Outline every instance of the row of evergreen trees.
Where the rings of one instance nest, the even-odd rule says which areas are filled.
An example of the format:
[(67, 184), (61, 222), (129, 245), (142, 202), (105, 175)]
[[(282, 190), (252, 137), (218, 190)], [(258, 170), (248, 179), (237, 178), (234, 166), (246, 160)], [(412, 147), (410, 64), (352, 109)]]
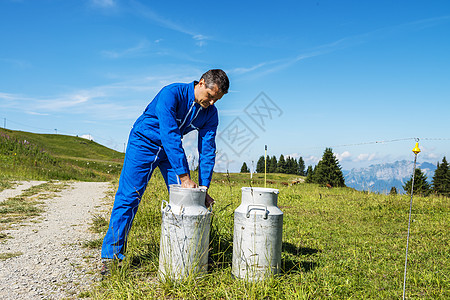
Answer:
[[(305, 169), (305, 164), (303, 158), (301, 157), (297, 160), (289, 156), (285, 159), (284, 155), (282, 153), (278, 161), (275, 156), (267, 157), (267, 173), (278, 173), (293, 174), (302, 176), (306, 176)], [(265, 173), (265, 160), (264, 156), (261, 156), (258, 161), (256, 167), (256, 173)], [(241, 168), (241, 173), (251, 172), (248, 168), (246, 163), (244, 162)]]
[[(315, 167), (309, 166), (305, 173), (305, 164), (303, 158), (301, 157), (297, 160), (288, 156), (285, 160), (284, 155), (280, 155), (278, 162), (275, 156), (269, 157), (267, 159), (267, 173), (280, 173), (293, 174), (302, 176), (306, 176), (306, 182), (319, 184), (327, 186), (328, 185), (334, 187), (345, 187), (345, 182), (344, 177), (338, 160), (333, 153), (331, 148), (326, 148), (321, 160)], [(257, 162), (256, 171), (258, 173), (265, 173), (265, 161), (264, 156), (261, 156)], [(248, 173), (250, 171), (246, 163), (244, 162), (241, 168), (241, 173)]]
[[(267, 173), (285, 173), (306, 176), (306, 182), (320, 184), (325, 186), (340, 187), (345, 187), (345, 182), (344, 177), (338, 160), (333, 153), (331, 148), (326, 148), (321, 160), (315, 167), (309, 166), (305, 173), (305, 165), (302, 157), (299, 158), (298, 161), (291, 157), (284, 158), (282, 154), (277, 162), (275, 155), (267, 159)], [(423, 196), (427, 196), (431, 193), (448, 197), (450, 197), (450, 167), (445, 156), (438, 165), (433, 177), (432, 184), (428, 183), (426, 175), (417, 167), (414, 175), (414, 193)], [(260, 173), (264, 173), (265, 169), (265, 163), (264, 156), (261, 156), (257, 162), (256, 172)], [(405, 191), (409, 194), (411, 193), (412, 177), (407, 181), (403, 187)], [(251, 172), (244, 161), (241, 172)], [(394, 186), (389, 193), (396, 194), (397, 192)]]
[[(431, 193), (448, 197), (450, 197), (450, 170), (449, 165), (445, 156), (441, 163), (437, 163), (437, 168), (435, 172), (433, 177), (432, 184), (428, 183), (426, 175), (417, 167), (414, 174), (414, 189), (413, 193), (423, 196), (427, 196)], [(412, 176), (411, 179), (407, 181), (403, 187), (405, 191), (409, 194), (411, 194), (412, 180)], [(391, 194), (397, 192), (392, 189), (391, 188)]]

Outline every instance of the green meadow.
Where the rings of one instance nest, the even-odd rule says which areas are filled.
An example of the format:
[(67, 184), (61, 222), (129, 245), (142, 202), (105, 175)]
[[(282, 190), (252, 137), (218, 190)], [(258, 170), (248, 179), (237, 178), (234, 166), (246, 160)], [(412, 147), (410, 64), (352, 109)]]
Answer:
[[(233, 227), (233, 212), (240, 202), (242, 186), (264, 186), (264, 177), (257, 174), (251, 182), (248, 174), (214, 174), (210, 193), (216, 201), (210, 236), (210, 262), (208, 275), (198, 278), (188, 278), (181, 282), (158, 282), (157, 277), (161, 215), (160, 211), (161, 201), (169, 198), (161, 175), (157, 171), (151, 180), (141, 203), (130, 234), (126, 258), (90, 295), (97, 299), (326, 299), (398, 299), (402, 297), (408, 215), (410, 198), (402, 195), (389, 196), (360, 192), (347, 188), (328, 188), (304, 183), (287, 186), (295, 177), (283, 174), (269, 174), (267, 180), (273, 183), (266, 186), (279, 189), (279, 206), (284, 213), (282, 261), (282, 274), (259, 283), (248, 283), (233, 278), (231, 274)], [(450, 299), (449, 199), (441, 197), (414, 197), (413, 205), (406, 292), (407, 299)]]
[[(215, 200), (210, 237), (210, 262), (208, 274), (199, 278), (189, 278), (180, 282), (159, 282), (157, 278), (161, 216), (160, 208), (162, 200), (168, 200), (168, 194), (161, 174), (156, 170), (143, 197), (130, 234), (126, 260), (112, 270), (112, 274), (93, 286), (91, 291), (82, 293), (79, 297), (90, 297), (94, 299), (340, 299), (398, 299), (402, 297), (408, 215), (410, 197), (403, 195), (381, 195), (358, 191), (348, 188), (328, 188), (306, 183), (290, 184), (299, 177), (282, 174), (267, 174), (267, 187), (276, 188), (280, 191), (278, 203), (284, 214), (281, 274), (256, 284), (234, 279), (231, 274), (233, 226), (233, 212), (240, 203), (242, 186), (264, 186), (264, 176), (256, 173), (251, 181), (248, 174), (231, 174), (215, 173), (209, 192)], [(60, 135), (43, 135), (0, 129), (0, 190), (13, 186), (13, 181), (26, 179), (53, 180), (111, 181), (116, 183), (121, 169), (123, 154), (84, 139)], [(414, 196), (413, 203), (406, 290), (406, 297), (410, 299), (450, 299), (450, 247), (449, 243), (450, 221), (449, 198), (432, 196), (426, 197)], [(31, 206), (23, 208), (24, 200), (16, 198), (2, 205), (2, 214), (8, 219), (40, 213)], [(108, 220), (96, 214), (92, 222), (92, 231), (105, 233)], [(86, 247), (100, 249), (100, 239), (84, 243)]]

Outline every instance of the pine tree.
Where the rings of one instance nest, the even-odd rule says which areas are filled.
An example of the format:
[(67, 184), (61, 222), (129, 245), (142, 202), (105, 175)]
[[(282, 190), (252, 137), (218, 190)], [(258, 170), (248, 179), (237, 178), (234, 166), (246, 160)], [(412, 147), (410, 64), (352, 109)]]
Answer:
[(449, 165), (446, 160), (446, 159), (445, 155), (444, 157), (441, 164), (437, 163), (437, 168), (434, 174), (433, 179), (432, 187), (434, 192), (440, 195), (447, 196), (445, 197), (450, 197), (450, 170)]
[(292, 162), (289, 156), (288, 155), (285, 159), (286, 166), (285, 168), (285, 172), (286, 174), (290, 174), (290, 170), (292, 167)]
[(279, 159), (278, 161), (277, 168), (277, 172), (280, 173), (286, 173), (287, 169), (286, 171), (286, 162), (283, 155), (281, 154)]
[(292, 158), (292, 162), (293, 166), (291, 170), (291, 173), (289, 174), (297, 174), (298, 170), (298, 164), (296, 159)]
[(305, 165), (304, 161), (302, 157), (300, 157), (298, 161), (298, 165), (297, 174), (301, 176), (305, 176), (306, 175), (305, 172)]
[(296, 160), (293, 158), (292, 157), (288, 157), (286, 160), (286, 173), (291, 174), (297, 174), (298, 165)]
[(239, 172), (244, 173), (250, 173), (250, 171), (246, 163), (247, 162), (244, 162), (241, 168), (241, 171)]
[(345, 182), (343, 174), (338, 160), (333, 153), (331, 148), (326, 148), (322, 158), (319, 162), (314, 173), (313, 182), (322, 185), (330, 185), (333, 187), (345, 187)]
[(257, 163), (256, 170), (257, 173), (264, 173), (265, 171), (265, 161), (264, 156), (261, 156), (258, 161)]
[(398, 192), (397, 191), (396, 187), (392, 186), (394, 187), (391, 187), (389, 194), (390, 195), (397, 195)]
[(277, 171), (277, 161), (276, 156), (272, 156), (271, 160), (270, 158), (270, 164), (268, 161), (268, 173), (276, 173)]
[(313, 179), (314, 171), (312, 166), (310, 165), (309, 165), (306, 172), (306, 177), (305, 182), (308, 183), (313, 183)]
[[(414, 178), (414, 188), (413, 193), (425, 197), (429, 195), (431, 191), (431, 187), (429, 183), (427, 182), (427, 178), (425, 174), (418, 168), (415, 169)], [(412, 179), (412, 175), (411, 178), (407, 181), (403, 187), (407, 194), (411, 195)]]

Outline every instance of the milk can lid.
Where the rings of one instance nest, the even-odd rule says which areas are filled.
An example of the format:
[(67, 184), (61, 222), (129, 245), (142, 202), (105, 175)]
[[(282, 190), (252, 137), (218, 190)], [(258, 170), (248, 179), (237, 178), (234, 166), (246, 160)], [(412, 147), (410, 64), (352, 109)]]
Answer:
[(279, 194), (279, 190), (277, 189), (268, 188), (256, 187), (243, 187), (240, 189), (244, 192), (250, 192), (252, 191), (258, 193), (270, 193)]
[(206, 187), (188, 188), (184, 188), (179, 184), (171, 184), (170, 186), (169, 184), (170, 190), (175, 190), (180, 191), (187, 190), (195, 192), (195, 191), (202, 192), (206, 192), (207, 190), (207, 188)]

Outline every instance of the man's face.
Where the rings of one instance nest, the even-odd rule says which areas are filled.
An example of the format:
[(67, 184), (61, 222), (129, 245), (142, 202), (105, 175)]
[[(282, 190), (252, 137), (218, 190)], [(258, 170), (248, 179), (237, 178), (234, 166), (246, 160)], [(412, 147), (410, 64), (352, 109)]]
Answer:
[(205, 83), (203, 78), (202, 78), (198, 84), (197, 83), (195, 94), (195, 101), (204, 108), (208, 108), (209, 106), (214, 104), (217, 101), (222, 98), (223, 94), (218, 88), (215, 84), (212, 89), (208, 88)]

